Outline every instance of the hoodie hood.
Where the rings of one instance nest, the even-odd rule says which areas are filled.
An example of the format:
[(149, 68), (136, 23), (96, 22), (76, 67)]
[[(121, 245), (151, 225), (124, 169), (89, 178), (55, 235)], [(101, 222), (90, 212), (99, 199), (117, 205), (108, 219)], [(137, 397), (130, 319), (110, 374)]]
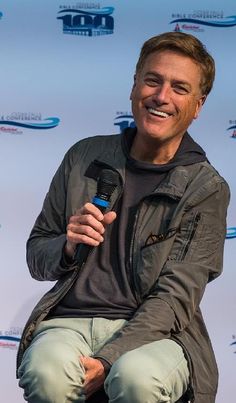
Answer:
[(186, 132), (183, 137), (179, 147), (173, 158), (166, 164), (153, 164), (135, 160), (130, 155), (130, 151), (134, 138), (136, 134), (137, 130), (136, 128), (127, 128), (121, 133), (122, 139), (122, 147), (127, 159), (127, 164), (131, 167), (137, 169), (148, 170), (152, 170), (160, 172), (167, 172), (171, 169), (177, 166), (184, 166), (194, 164), (200, 162), (207, 161), (206, 152), (194, 141), (190, 135)]

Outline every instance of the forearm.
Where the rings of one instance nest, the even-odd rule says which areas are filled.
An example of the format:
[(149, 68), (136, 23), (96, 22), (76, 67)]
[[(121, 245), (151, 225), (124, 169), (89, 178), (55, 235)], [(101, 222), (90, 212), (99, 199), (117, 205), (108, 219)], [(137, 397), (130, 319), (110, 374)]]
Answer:
[(64, 247), (66, 240), (66, 234), (61, 235), (53, 238), (30, 238), (27, 244), (27, 261), (29, 269), (31, 274), (34, 279), (42, 281), (44, 280), (49, 281), (53, 281), (57, 280), (64, 274), (73, 269), (73, 262), (68, 260), (64, 256)]
[(115, 339), (105, 345), (101, 350), (96, 353), (95, 358), (101, 358), (111, 365), (123, 354), (129, 351), (151, 342), (165, 338), (169, 338), (175, 322), (175, 316), (173, 311), (167, 303), (158, 298), (151, 298), (146, 300), (137, 311), (133, 318), (122, 328)]

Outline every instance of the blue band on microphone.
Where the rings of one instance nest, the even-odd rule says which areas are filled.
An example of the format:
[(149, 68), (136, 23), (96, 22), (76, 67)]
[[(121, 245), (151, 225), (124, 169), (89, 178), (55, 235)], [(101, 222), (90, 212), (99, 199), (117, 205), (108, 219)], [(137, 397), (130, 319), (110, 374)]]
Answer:
[(109, 206), (109, 202), (105, 200), (99, 199), (101, 198), (94, 197), (92, 201), (93, 203), (93, 204), (106, 208)]

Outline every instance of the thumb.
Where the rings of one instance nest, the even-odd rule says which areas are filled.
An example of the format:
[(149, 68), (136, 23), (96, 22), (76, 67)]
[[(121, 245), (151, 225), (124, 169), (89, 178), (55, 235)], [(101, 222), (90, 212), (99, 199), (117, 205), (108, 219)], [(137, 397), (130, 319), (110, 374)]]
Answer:
[(85, 367), (83, 368), (86, 368), (87, 361), (87, 357), (81, 356), (80, 359), (81, 364)]
[(115, 220), (117, 215), (116, 214), (114, 211), (110, 211), (110, 212), (104, 214), (104, 216), (103, 223), (106, 224), (110, 224)]

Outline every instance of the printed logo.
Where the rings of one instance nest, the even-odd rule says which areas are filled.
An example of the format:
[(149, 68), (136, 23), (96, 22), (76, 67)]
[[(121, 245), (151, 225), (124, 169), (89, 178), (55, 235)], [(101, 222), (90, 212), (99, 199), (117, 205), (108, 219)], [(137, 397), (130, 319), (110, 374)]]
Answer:
[(236, 15), (224, 17), (223, 11), (196, 10), (191, 13), (176, 13), (172, 14), (172, 19), (169, 24), (174, 24), (174, 31), (185, 31), (202, 32), (204, 31), (203, 26), (213, 28), (211, 27), (220, 28), (225, 28), (232, 27), (236, 26)]
[(74, 6), (60, 6), (61, 10), (57, 13), (59, 14), (57, 18), (58, 20), (62, 20), (63, 24), (63, 33), (66, 34), (78, 35), (87, 36), (96, 36), (113, 34), (114, 28), (114, 18), (110, 15), (114, 12), (114, 7), (106, 7), (100, 8), (100, 3), (78, 3)]
[(132, 114), (127, 112), (116, 112), (117, 116), (116, 116), (114, 124), (115, 126), (119, 126), (121, 132), (125, 129), (129, 127), (135, 127), (135, 123)]
[(11, 327), (10, 329), (6, 330), (0, 330), (0, 348), (5, 348), (12, 349), (14, 350), (18, 348), (18, 344), (19, 344), (22, 332), (22, 329), (18, 327)]
[(226, 240), (227, 239), (229, 239), (236, 238), (236, 227), (231, 227), (227, 228)]
[(229, 130), (231, 134), (230, 136), (231, 138), (236, 139), (236, 120), (229, 120), (229, 125), (230, 125), (227, 129), (228, 132)]
[(22, 129), (24, 128), (28, 129), (45, 130), (54, 128), (59, 125), (60, 119), (56, 117), (49, 117), (43, 119), (41, 113), (30, 113), (14, 112), (6, 116), (0, 113), (0, 132), (8, 134), (21, 134), (23, 133)]
[(0, 20), (2, 18), (3, 14), (4, 13), (0, 12)]
[(234, 354), (235, 353), (236, 355), (236, 335), (233, 335), (232, 337), (233, 341), (230, 345), (230, 346), (234, 346), (235, 348)]

